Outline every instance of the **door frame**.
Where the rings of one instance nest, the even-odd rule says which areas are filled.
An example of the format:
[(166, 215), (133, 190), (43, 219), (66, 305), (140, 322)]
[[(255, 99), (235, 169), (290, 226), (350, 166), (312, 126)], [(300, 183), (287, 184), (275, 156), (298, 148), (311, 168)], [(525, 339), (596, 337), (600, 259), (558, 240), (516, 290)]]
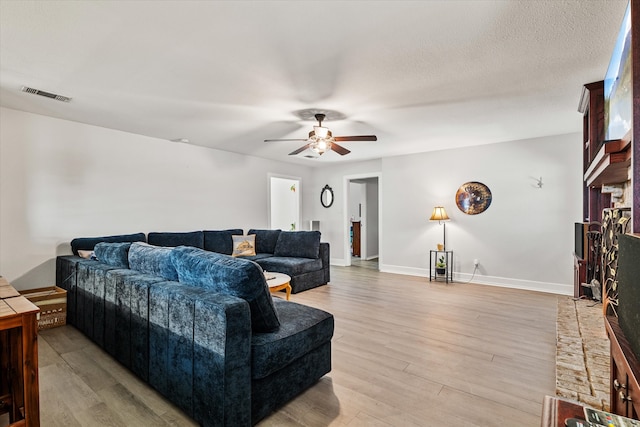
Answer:
[(343, 227), (344, 233), (343, 250), (344, 256), (343, 265), (349, 267), (352, 263), (352, 259), (350, 247), (350, 219), (349, 210), (350, 188), (349, 184), (353, 180), (358, 180), (370, 178), (378, 178), (378, 225), (379, 265), (382, 265), (382, 258), (383, 254), (381, 249), (383, 240), (382, 226), (383, 222), (383, 215), (381, 210), (382, 202), (382, 172), (372, 172), (370, 173), (347, 175), (343, 176)]

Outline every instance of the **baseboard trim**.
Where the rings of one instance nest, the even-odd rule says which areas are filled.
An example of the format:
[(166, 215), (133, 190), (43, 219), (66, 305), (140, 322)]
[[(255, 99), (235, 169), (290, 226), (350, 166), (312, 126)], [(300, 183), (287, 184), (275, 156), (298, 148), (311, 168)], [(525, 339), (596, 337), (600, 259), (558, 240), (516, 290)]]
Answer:
[[(454, 282), (468, 282), (476, 284), (502, 287), (543, 292), (564, 295), (573, 295), (573, 285), (556, 283), (535, 281), (491, 276), (486, 276), (477, 274), (472, 278), (472, 274), (454, 272), (453, 275)], [(429, 269), (389, 265), (383, 265), (381, 264), (378, 269), (382, 272), (423, 277), (429, 278)]]

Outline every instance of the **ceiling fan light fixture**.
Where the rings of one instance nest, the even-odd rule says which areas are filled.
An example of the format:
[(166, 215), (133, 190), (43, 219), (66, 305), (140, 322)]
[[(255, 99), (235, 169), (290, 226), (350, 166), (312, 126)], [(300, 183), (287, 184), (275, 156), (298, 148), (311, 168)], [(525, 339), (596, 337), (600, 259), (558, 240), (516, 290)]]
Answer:
[(320, 126), (314, 126), (314, 132), (316, 137), (321, 138), (326, 138), (327, 136), (330, 132), (328, 128)]
[[(316, 154), (315, 159), (328, 151), (333, 151), (343, 156), (350, 153), (351, 151), (339, 145), (338, 142), (351, 141), (376, 141), (377, 137), (373, 135), (345, 136), (333, 137), (332, 132), (321, 124), (326, 116), (322, 113), (316, 113), (314, 116), (318, 123), (308, 134), (308, 138), (304, 140), (292, 139), (266, 140), (264, 142), (279, 141), (303, 141), (307, 144), (288, 154), (291, 155), (296, 155), (301, 153), (306, 150), (310, 151)], [(307, 113), (308, 109), (303, 112)]]

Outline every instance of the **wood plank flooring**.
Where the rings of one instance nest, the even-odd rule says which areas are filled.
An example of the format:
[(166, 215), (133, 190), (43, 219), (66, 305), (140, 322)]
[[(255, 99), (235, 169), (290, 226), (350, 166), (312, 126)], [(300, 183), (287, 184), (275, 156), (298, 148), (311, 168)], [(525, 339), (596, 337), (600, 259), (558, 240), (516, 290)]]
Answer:
[[(381, 273), (362, 265), (349, 267), (332, 267), (332, 284), (291, 296), (293, 301), (323, 309), (335, 315), (336, 327), (333, 343), (333, 370), (313, 387), (261, 422), (261, 426), (533, 426), (539, 426), (542, 400), (545, 394), (555, 394), (556, 317), (557, 299), (556, 295), (470, 284), (431, 282), (424, 278)], [(194, 426), (193, 421), (124, 368), (71, 326), (41, 331), (39, 341), (41, 410), (42, 426)]]

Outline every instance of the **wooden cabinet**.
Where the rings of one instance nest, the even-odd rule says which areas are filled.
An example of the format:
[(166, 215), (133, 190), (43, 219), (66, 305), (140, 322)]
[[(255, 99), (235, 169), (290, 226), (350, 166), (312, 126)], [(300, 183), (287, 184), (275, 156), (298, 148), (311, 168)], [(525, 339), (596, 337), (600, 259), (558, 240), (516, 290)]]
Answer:
[(610, 402), (611, 412), (631, 418), (637, 419), (640, 412), (640, 386), (639, 382), (640, 376), (640, 365), (620, 327), (618, 322), (618, 318), (614, 316), (606, 316), (605, 321), (606, 328), (611, 344), (611, 367)]
[(352, 256), (361, 257), (361, 221), (352, 222)]

